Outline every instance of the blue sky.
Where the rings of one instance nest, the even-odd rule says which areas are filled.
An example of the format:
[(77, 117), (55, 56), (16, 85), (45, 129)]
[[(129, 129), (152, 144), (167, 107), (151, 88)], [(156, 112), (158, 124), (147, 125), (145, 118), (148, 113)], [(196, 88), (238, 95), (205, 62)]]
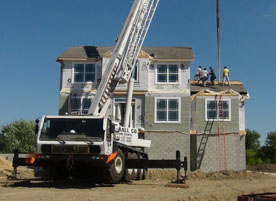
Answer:
[[(10, 0), (1, 2), (0, 13), (0, 84), (1, 88), (0, 109), (0, 125), (22, 118), (31, 120), (46, 114), (57, 114), (58, 110), (59, 80), (59, 65), (55, 59), (71, 46), (87, 45), (112, 46), (121, 29), (132, 4), (132, 0), (82, 0), (78, 1), (72, 0), (49, 0), (45, 1), (31, 0)], [(276, 94), (276, 0), (220, 0), (221, 22), (221, 56), (222, 66), (227, 65), (230, 69), (230, 80), (239, 80), (243, 82), (251, 97), (246, 103), (246, 128), (254, 129), (261, 133), (263, 141), (267, 133), (276, 130), (275, 106)], [(192, 76), (199, 64), (205, 67), (213, 66), (217, 71), (216, 16), (216, 0), (160, 0), (160, 2), (144, 44), (146, 46), (187, 46), (192, 47), (195, 55), (195, 60), (191, 65)]]

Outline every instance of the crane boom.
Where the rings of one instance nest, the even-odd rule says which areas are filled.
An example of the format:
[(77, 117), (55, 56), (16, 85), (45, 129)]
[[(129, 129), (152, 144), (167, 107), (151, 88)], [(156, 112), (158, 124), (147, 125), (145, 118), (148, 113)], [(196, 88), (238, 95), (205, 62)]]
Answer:
[(134, 0), (132, 7), (125, 23), (118, 39), (116, 45), (112, 51), (112, 55), (104, 69), (106, 69), (104, 73), (96, 94), (93, 100), (90, 108), (88, 114), (92, 115), (101, 116), (105, 115), (107, 109), (110, 101), (110, 97), (113, 93), (116, 87), (119, 82), (127, 82), (131, 76), (131, 73), (134, 66), (143, 43), (154, 14), (157, 6), (160, 0)]

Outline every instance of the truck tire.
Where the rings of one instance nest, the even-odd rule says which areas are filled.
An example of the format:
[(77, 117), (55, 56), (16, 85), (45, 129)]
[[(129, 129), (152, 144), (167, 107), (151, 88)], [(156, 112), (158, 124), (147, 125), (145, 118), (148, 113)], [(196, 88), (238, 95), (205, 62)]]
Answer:
[(143, 175), (144, 169), (138, 169), (137, 174), (136, 180), (142, 180), (143, 179)]
[[(140, 169), (133, 169), (133, 178), (131, 179), (135, 180), (138, 180), (138, 170)], [(133, 153), (133, 159), (138, 159), (138, 155), (135, 153)]]
[[(136, 180), (143, 180), (145, 175), (144, 176), (145, 172), (145, 169), (143, 168), (139, 168), (141, 169), (137, 169), (137, 175)], [(143, 159), (142, 155), (141, 157), (140, 155), (139, 159)]]
[(103, 171), (103, 177), (105, 182), (108, 183), (112, 183), (112, 184), (120, 182), (124, 174), (125, 170), (125, 158), (123, 153), (121, 149), (118, 149), (117, 154), (117, 155), (113, 161), (109, 164), (109, 167), (105, 168)]
[[(125, 171), (124, 177), (124, 181), (129, 182), (134, 179), (135, 175), (135, 173), (134, 169), (130, 169), (126, 168)], [(134, 155), (130, 153), (128, 153), (128, 159), (134, 159)]]

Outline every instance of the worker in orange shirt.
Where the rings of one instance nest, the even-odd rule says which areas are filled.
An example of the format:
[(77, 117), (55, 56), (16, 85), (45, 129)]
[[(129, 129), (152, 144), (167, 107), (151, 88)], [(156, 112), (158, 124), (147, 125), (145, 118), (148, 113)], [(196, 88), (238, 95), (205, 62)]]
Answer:
[(223, 83), (222, 83), (224, 87), (224, 82), (227, 81), (228, 81), (228, 85), (231, 86), (230, 79), (229, 77), (230, 73), (229, 68), (228, 70), (227, 66), (224, 67), (223, 76)]

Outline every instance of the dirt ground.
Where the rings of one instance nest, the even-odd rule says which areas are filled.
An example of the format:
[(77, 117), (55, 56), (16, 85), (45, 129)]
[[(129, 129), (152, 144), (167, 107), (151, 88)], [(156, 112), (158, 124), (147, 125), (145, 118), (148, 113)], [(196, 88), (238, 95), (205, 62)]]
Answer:
[(128, 200), (135, 201), (152, 201), (156, 200), (169, 201), (226, 201), (236, 201), (238, 195), (253, 193), (276, 192), (276, 177), (272, 174), (264, 174), (257, 172), (249, 172), (245, 171), (239, 172), (225, 172), (206, 174), (202, 172), (198, 171), (189, 174), (186, 183), (190, 188), (183, 188), (179, 187), (175, 188), (164, 186), (177, 176), (175, 171), (160, 170), (156, 171), (150, 171), (148, 175), (148, 179), (141, 181), (135, 181), (129, 184), (104, 185), (94, 184), (88, 181), (74, 181), (70, 180), (57, 182), (45, 181), (34, 179), (32, 170), (24, 169), (19, 169), (19, 178), (22, 178), (16, 182), (6, 179), (11, 175), (12, 171), (11, 164), (0, 158), (0, 201), (13, 201), (17, 200), (24, 201), (36, 201), (40, 200), (51, 201), (111, 201), (124, 201)]
[(259, 165), (251, 166), (247, 166), (247, 169), (253, 171), (257, 171), (268, 172), (272, 172), (276, 173), (276, 164), (257, 164)]

